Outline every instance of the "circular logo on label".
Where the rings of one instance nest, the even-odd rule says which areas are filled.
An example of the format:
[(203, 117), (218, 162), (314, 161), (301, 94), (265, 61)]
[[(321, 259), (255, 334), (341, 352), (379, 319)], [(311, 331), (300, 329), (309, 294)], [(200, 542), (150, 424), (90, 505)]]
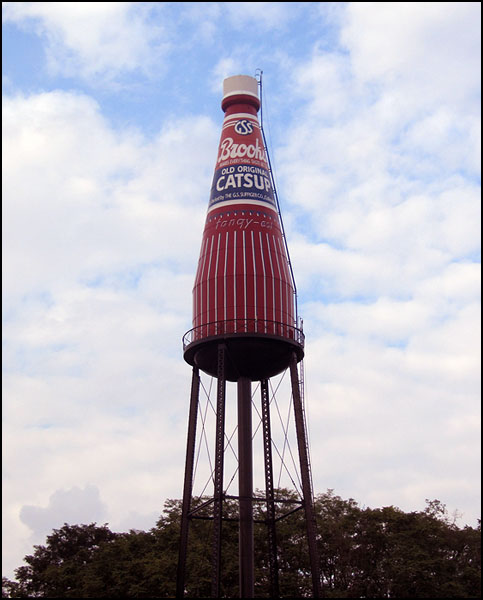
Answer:
[(237, 121), (234, 127), (234, 128), (236, 132), (237, 133), (241, 135), (248, 135), (252, 133), (253, 131), (253, 125), (250, 121), (246, 119), (242, 119), (242, 120)]

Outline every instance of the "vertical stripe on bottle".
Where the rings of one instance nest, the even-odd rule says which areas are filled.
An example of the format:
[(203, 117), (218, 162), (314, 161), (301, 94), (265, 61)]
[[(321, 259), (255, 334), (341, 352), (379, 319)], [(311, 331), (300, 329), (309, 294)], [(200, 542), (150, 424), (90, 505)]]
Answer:
[(287, 324), (293, 325), (294, 317), (294, 292), (292, 284), (291, 276), (289, 268), (288, 259), (284, 251), (282, 240), (279, 238), (278, 242), (280, 250), (280, 254), (282, 262), (284, 269), (284, 273), (286, 284), (286, 302), (287, 310), (286, 312)]
[[(287, 268), (284, 249), (283, 251), (282, 241), (279, 236), (276, 240), (274, 236), (274, 244), (278, 245), (278, 253), (280, 264), (280, 285), (282, 300), (282, 305), (281, 318), (280, 320), (284, 325), (288, 323), (288, 308), (287, 279)], [(285, 326), (283, 329), (283, 335), (287, 334), (286, 333)]]
[(262, 234), (259, 230), (260, 252), (261, 261), (263, 276), (263, 286), (264, 290), (263, 297), (263, 308), (264, 328), (264, 332), (267, 333), (267, 284), (265, 264), (265, 260), (263, 250)]
[(244, 289), (243, 296), (244, 302), (243, 300), (244, 308), (244, 322), (243, 331), (247, 332), (247, 280), (246, 257), (246, 244), (245, 231), (243, 231), (242, 234), (243, 261), (243, 277)]
[(213, 254), (213, 250), (214, 234), (211, 238), (211, 242), (209, 256), (209, 261), (206, 280), (207, 284), (206, 296), (207, 298), (206, 313), (206, 318), (205, 323), (210, 323), (210, 283), (211, 265)]
[(269, 234), (266, 234), (267, 240), (267, 246), (271, 273), (272, 291), (272, 312), (273, 310), (272, 318), (272, 322), (276, 322), (276, 307), (275, 286), (275, 282), (274, 275), (273, 264), (270, 247), (270, 243)]
[(255, 246), (254, 233), (252, 229), (251, 234), (252, 260), (253, 260), (253, 316), (255, 325), (254, 330), (258, 332), (258, 312), (257, 307), (258, 309), (257, 294), (257, 280), (256, 257)]
[(199, 317), (199, 324), (200, 326), (204, 323), (203, 310), (203, 285), (206, 279), (204, 273), (205, 269), (207, 252), (207, 248), (209, 241), (208, 239), (205, 240), (203, 260), (201, 272), (199, 291), (199, 310), (200, 308)]
[(236, 331), (236, 325), (238, 316), (237, 313), (237, 304), (236, 300), (237, 296), (237, 283), (236, 279), (237, 275), (236, 268), (237, 248), (236, 244), (237, 242), (236, 237), (237, 239), (237, 233), (238, 232), (234, 231), (234, 240), (233, 247), (234, 251), (233, 262), (233, 303), (234, 325), (234, 331)]
[(279, 258), (278, 251), (276, 245), (275, 235), (272, 236), (275, 256), (278, 272), (279, 288), (280, 294), (279, 292), (280, 306), (280, 318), (276, 319), (279, 323), (282, 322), (283, 306), (283, 302), (282, 281), (282, 277)]
[(227, 306), (228, 302), (227, 291), (227, 269), (228, 253), (229, 233), (227, 230), (226, 234), (225, 247), (224, 274), (224, 321), (226, 324), (227, 316)]
[[(214, 320), (216, 324), (219, 320), (218, 309), (218, 280), (219, 276), (218, 275), (219, 255), (220, 249), (221, 233), (219, 233), (218, 238), (216, 258), (214, 278)], [(215, 335), (217, 332), (217, 327), (215, 324)]]

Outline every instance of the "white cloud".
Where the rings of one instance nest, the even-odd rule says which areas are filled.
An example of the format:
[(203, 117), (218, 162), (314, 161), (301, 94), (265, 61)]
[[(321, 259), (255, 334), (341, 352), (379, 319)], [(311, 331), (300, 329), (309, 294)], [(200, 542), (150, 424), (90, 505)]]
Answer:
[(199, 243), (196, 225), (206, 207), (206, 194), (201, 190), (209, 188), (212, 164), (208, 153), (199, 152), (205, 144), (214, 149), (213, 127), (207, 118), (189, 119), (184, 123), (171, 123), (150, 143), (131, 133), (115, 134), (100, 116), (97, 105), (87, 98), (60, 92), (4, 100), (3, 142), (10, 148), (4, 159), (4, 214), (10, 225), (3, 239), (10, 249), (4, 273), (9, 292), (17, 289), (17, 297), (51, 288), (66, 279), (92, 281), (114, 271), (127, 276), (148, 263), (164, 264), (165, 256), (181, 265)]
[[(464, 70), (464, 77), (455, 65), (459, 59), (476, 66), (480, 57), (476, 49), (478, 24), (469, 24), (470, 16), (480, 8), (464, 5), (439, 6), (435, 16), (434, 5), (414, 6), (410, 3), (384, 4), (352, 3), (340, 18), (344, 25), (342, 36), (350, 54), (328, 52), (316, 45), (311, 60), (295, 69), (293, 90), (304, 103), (288, 131), (284, 146), (278, 153), (278, 174), (283, 192), (284, 205), (296, 210), (288, 215), (288, 232), (293, 234), (291, 248), (301, 291), (314, 285), (319, 292), (347, 297), (392, 295), (411, 298), (415, 287), (456, 260), (474, 260), (480, 248), (480, 189), (477, 181), (480, 153), (478, 103), (474, 100), (479, 71)], [(435, 53), (441, 44), (440, 27), (445, 34), (445, 43), (458, 58), (448, 70), (444, 61), (435, 63), (423, 46), (427, 43)], [(458, 94), (445, 93), (446, 88), (432, 89), (431, 84), (443, 76), (449, 88), (458, 86)], [(415, 60), (427, 81), (427, 87), (412, 79)], [(391, 43), (394, 30), (397, 58), (387, 48)], [(426, 42), (423, 33), (427, 28), (430, 42)], [(373, 65), (376, 55), (381, 65)]]
[[(395, 504), (406, 510), (422, 509), (424, 498), (443, 498), (452, 510), (457, 509), (465, 513), (465, 522), (474, 525), (479, 516), (478, 501), (480, 469), (479, 461), (480, 409), (476, 399), (479, 382), (479, 342), (472, 330), (479, 327), (478, 306), (474, 307), (435, 327), (425, 322), (407, 347), (390, 347), (377, 336), (379, 324), (377, 312), (367, 327), (372, 330), (367, 337), (363, 333), (351, 306), (346, 312), (347, 321), (342, 332), (328, 329), (309, 336), (306, 357), (307, 390), (312, 456), (316, 456), (314, 472), (315, 488), (334, 487), (344, 496), (351, 496), (372, 506)], [(307, 333), (311, 331), (312, 320), (308, 319)]]
[(224, 5), (233, 28), (242, 29), (249, 26), (257, 29), (272, 30), (285, 25), (289, 22), (293, 9), (293, 4), (284, 2), (231, 2)]
[[(410, 186), (433, 179), (451, 180), (449, 174), (458, 175), (462, 173), (478, 177), (481, 153), (479, 107), (480, 73), (480, 5), (473, 3), (417, 3), (349, 3), (342, 17), (342, 39), (349, 53), (342, 53), (316, 46), (311, 60), (295, 68), (293, 89), (306, 104), (297, 114), (297, 127), (290, 132), (282, 159), (292, 174), (287, 197), (291, 197), (292, 185), (300, 187), (302, 180), (315, 179), (310, 188), (298, 191), (295, 201), (314, 205), (324, 198), (350, 194), (363, 182), (366, 186), (383, 183), (388, 202), (405, 196)], [(371, 189), (365, 189), (362, 195), (368, 203)], [(321, 194), (316, 194), (316, 185), (321, 185)]]
[(32, 28), (40, 35), (46, 38), (46, 50), (49, 69), (56, 74), (81, 77), (90, 81), (111, 80), (126, 72), (138, 70), (146, 75), (150, 75), (154, 66), (159, 71), (163, 56), (169, 48), (169, 36), (158, 20), (156, 24), (148, 23), (149, 3), (122, 2), (7, 2), (2, 4), (4, 20), (14, 22), (24, 27)]
[(54, 528), (61, 528), (64, 523), (75, 524), (96, 522), (101, 525), (106, 515), (106, 506), (101, 502), (99, 491), (95, 486), (87, 485), (83, 490), (76, 487), (66, 491), (58, 490), (52, 494), (47, 507), (43, 507), (28, 505), (23, 506), (20, 513), (20, 518), (33, 532), (34, 539), (39, 542), (43, 541), (46, 536), (50, 534), (54, 523)]
[(451, 106), (463, 104), (473, 110), (479, 87), (481, 33), (480, 35), (481, 4), (472, 2), (446, 2), (435, 5), (428, 2), (413, 3), (407, 2), (348, 2), (341, 34), (342, 43), (349, 49), (354, 72), (357, 78), (366, 82), (380, 82), (383, 86), (405, 93), (405, 106), (412, 111), (423, 111), (436, 102)]

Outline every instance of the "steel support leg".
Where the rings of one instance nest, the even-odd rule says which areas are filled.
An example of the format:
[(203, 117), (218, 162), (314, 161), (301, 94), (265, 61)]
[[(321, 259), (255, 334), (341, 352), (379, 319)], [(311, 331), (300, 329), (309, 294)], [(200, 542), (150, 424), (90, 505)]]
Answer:
[(193, 367), (190, 404), (185, 470), (182, 509), (179, 554), (177, 573), (177, 577), (176, 598), (183, 598), (184, 592), (188, 538), (189, 522), (189, 514), (191, 506), (193, 475), (195, 445), (200, 381), (198, 367)]
[(313, 507), (309, 468), (308, 452), (303, 412), (297, 367), (297, 357), (293, 352), (290, 367), (291, 381), (294, 405), (295, 422), (300, 464), (304, 507), (305, 511), (308, 545), (312, 577), (313, 597), (320, 598), (320, 573), (318, 552), (316, 542), (316, 525), (314, 508)]
[(270, 576), (270, 598), (278, 599), (280, 596), (278, 576), (278, 562), (275, 519), (275, 501), (274, 496), (273, 473), (272, 447), (270, 417), (268, 379), (261, 380), (261, 400), (264, 454), (266, 499), (267, 521), (268, 547), (268, 553)]
[(253, 513), (253, 468), (252, 445), (252, 416), (251, 393), (251, 380), (245, 377), (240, 377), (237, 384), (238, 422), (238, 450), (239, 472), (239, 572), (240, 598), (254, 598), (254, 536)]
[(223, 506), (223, 481), (224, 459), (225, 412), (225, 393), (226, 389), (225, 370), (225, 358), (226, 348), (224, 344), (219, 344), (218, 348), (217, 385), (216, 433), (215, 448), (214, 498), (213, 519), (212, 556), (212, 598), (220, 598), (221, 547), (222, 520)]

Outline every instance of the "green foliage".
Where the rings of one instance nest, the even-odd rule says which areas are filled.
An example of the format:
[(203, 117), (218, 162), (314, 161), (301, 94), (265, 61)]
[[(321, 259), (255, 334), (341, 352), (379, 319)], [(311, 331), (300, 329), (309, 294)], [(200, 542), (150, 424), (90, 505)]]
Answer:
[[(330, 490), (315, 499), (323, 596), (329, 598), (480, 598), (481, 528), (458, 528), (448, 517), (445, 506), (438, 500), (428, 501), (425, 511), (406, 513), (393, 506), (375, 509), (362, 508), (352, 499), (344, 500)], [(16, 581), (3, 578), (2, 598), (171, 598), (175, 596), (181, 504), (180, 500), (168, 500), (155, 527), (147, 532), (132, 530), (128, 533), (113, 533), (104, 525), (65, 525), (48, 536), (45, 545), (34, 546), (34, 554), (25, 557), (25, 565), (16, 569)], [(282, 597), (311, 597), (311, 582), (303, 510), (297, 510), (297, 497), (289, 490), (278, 490), (278, 513), (277, 533), (280, 589)], [(211, 515), (212, 505), (208, 502), (191, 521), (186, 576), (186, 597), (205, 598), (211, 595)], [(238, 597), (238, 550), (237, 501), (226, 499), (224, 510), (222, 562), (222, 597)], [(270, 597), (265, 504), (254, 502), (256, 597)]]

